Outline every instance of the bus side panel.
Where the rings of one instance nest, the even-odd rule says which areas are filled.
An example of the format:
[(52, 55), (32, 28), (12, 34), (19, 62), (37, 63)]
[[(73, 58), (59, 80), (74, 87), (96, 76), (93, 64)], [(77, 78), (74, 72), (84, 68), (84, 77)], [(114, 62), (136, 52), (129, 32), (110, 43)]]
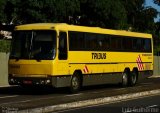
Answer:
[[(110, 83), (117, 83), (122, 82), (122, 74), (127, 67), (131, 73), (133, 69), (136, 68), (137, 68), (139, 72), (139, 79), (146, 78), (149, 76), (151, 76), (153, 71), (153, 58), (152, 53), (148, 53), (124, 52), (102, 52), (80, 51), (69, 51), (69, 56), (70, 72), (73, 74), (75, 70), (81, 70), (81, 71), (83, 75), (83, 85), (92, 85)], [(96, 54), (102, 53), (100, 54), (106, 53), (107, 56), (106, 59), (96, 58), (95, 59), (92, 55), (92, 53), (98, 53)], [(137, 61), (140, 59), (141, 59), (141, 61)]]
[(101, 73), (103, 74), (99, 74), (85, 75), (83, 77), (83, 86), (96, 85), (108, 84), (112, 84), (121, 83), (122, 79), (121, 80), (122, 76), (122, 73)]

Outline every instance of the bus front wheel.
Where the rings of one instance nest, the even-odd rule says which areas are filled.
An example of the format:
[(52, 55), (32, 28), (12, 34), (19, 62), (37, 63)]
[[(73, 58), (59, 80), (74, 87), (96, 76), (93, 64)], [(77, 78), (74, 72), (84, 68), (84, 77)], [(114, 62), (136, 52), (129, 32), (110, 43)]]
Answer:
[(76, 93), (80, 90), (81, 86), (81, 81), (80, 77), (78, 73), (76, 73), (72, 76), (71, 80), (70, 91), (72, 93)]
[(129, 75), (127, 71), (124, 71), (122, 75), (122, 87), (127, 87), (128, 85), (128, 77)]
[(129, 78), (129, 86), (133, 86), (136, 85), (138, 79), (138, 75), (137, 71), (133, 70)]

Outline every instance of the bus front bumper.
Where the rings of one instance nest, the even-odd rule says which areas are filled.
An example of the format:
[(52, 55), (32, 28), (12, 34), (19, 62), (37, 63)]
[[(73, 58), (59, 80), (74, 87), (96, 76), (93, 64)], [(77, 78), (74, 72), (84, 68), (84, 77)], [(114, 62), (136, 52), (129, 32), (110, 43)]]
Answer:
[(70, 86), (70, 84), (71, 76), (52, 76), (48, 75), (44, 77), (25, 77), (24, 75), (22, 76), (14, 75), (14, 76), (10, 74), (8, 80), (9, 84), (12, 85), (38, 85), (49, 86), (58, 87), (56, 88), (61, 87), (66, 87)]
[(10, 85), (52, 85), (51, 81), (51, 77), (17, 77), (10, 75), (9, 76), (8, 81)]

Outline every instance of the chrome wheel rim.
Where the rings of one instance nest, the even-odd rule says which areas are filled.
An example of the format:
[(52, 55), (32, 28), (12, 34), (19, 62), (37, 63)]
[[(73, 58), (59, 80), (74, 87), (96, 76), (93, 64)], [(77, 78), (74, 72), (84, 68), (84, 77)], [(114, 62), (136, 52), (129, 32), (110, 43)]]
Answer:
[(78, 78), (77, 77), (73, 77), (72, 80), (72, 85), (73, 89), (78, 89), (79, 85), (78, 82)]
[(136, 74), (134, 72), (132, 75), (132, 83), (135, 84), (137, 80)]
[(127, 85), (128, 80), (127, 79), (127, 74), (125, 73), (123, 73), (123, 85)]

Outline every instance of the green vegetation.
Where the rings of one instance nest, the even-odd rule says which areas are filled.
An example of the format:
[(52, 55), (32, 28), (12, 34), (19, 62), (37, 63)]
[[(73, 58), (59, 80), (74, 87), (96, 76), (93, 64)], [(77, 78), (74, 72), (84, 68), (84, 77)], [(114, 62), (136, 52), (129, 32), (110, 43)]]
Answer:
[[(99, 27), (115, 29), (130, 30), (140, 32), (151, 33), (154, 38), (155, 50), (160, 52), (159, 48), (160, 26), (160, 21), (155, 23), (154, 19), (159, 13), (157, 10), (152, 7), (145, 7), (145, 0), (0, 0), (0, 22), (5, 23), (11, 23), (11, 22), (17, 25), (19, 24), (34, 23), (49, 22), (53, 23), (60, 22), (65, 23), (82, 25), (89, 26), (95, 26)], [(158, 0), (154, 0), (152, 1), (158, 5), (160, 5), (160, 1)]]
[(10, 48), (11, 40), (0, 40), (0, 52), (9, 52), (10, 50)]
[[(46, 22), (61, 22), (66, 23), (83, 25), (90, 26), (95, 26), (107, 28), (118, 29), (128, 30), (131, 27), (133, 31), (146, 32), (155, 34), (155, 26), (154, 19), (157, 15), (158, 14), (157, 10), (151, 7), (146, 7), (144, 6), (145, 2), (145, 0), (24, 0), (1, 0), (0, 3), (0, 21), (3, 22), (8, 23), (12, 22), (15, 24), (35, 23)], [(152, 0), (156, 3), (159, 4), (159, 0)]]

